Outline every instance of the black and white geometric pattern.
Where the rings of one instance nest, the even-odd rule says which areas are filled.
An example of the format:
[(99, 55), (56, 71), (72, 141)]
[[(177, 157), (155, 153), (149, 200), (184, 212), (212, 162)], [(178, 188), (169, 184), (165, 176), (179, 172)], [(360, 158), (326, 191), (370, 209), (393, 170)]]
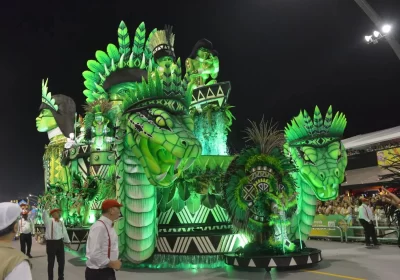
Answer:
[(218, 225), (218, 223), (230, 223), (229, 217), (225, 209), (218, 205), (217, 205), (212, 209), (207, 208), (202, 204), (199, 209), (196, 213), (192, 214), (190, 212), (186, 205), (181, 211), (177, 213), (171, 208), (165, 212), (159, 213), (158, 218), (158, 225), (176, 225), (199, 224), (205, 224), (208, 226)]
[(82, 244), (86, 243), (88, 237), (89, 231), (89, 229), (86, 229), (81, 228), (77, 229), (67, 229), (68, 234), (71, 241), (71, 243), (80, 244)]
[(232, 229), (232, 225), (228, 223), (228, 224), (210, 226), (204, 225), (198, 226), (180, 227), (164, 227), (159, 225), (158, 228), (158, 232), (161, 233), (172, 233), (185, 232), (206, 231), (225, 230), (230, 230)]
[(198, 255), (205, 254), (222, 254), (232, 252), (243, 243), (242, 236), (238, 234), (216, 235), (207, 235), (207, 236), (203, 234), (202, 236), (181, 236), (173, 235), (159, 236), (157, 240), (157, 253), (190, 254), (194, 254)]
[(321, 250), (317, 249), (308, 248), (309, 252), (307, 253), (289, 255), (279, 256), (269, 256), (255, 257), (251, 258), (247, 257), (239, 256), (235, 254), (225, 254), (225, 263), (233, 266), (245, 268), (260, 268), (289, 267), (302, 266), (317, 263), (322, 260)]
[(206, 103), (212, 103), (217, 102), (220, 106), (227, 101), (230, 93), (231, 87), (230, 82), (224, 82), (211, 85), (199, 87), (193, 90), (192, 95), (192, 101), (190, 107), (199, 106)]
[(107, 165), (99, 165), (95, 166), (90, 166), (90, 175), (93, 176), (100, 178), (106, 178), (108, 174), (109, 168), (109, 166)]
[(243, 196), (244, 200), (249, 201), (253, 201), (255, 198), (257, 194), (257, 192), (253, 185), (249, 184), (243, 187)]

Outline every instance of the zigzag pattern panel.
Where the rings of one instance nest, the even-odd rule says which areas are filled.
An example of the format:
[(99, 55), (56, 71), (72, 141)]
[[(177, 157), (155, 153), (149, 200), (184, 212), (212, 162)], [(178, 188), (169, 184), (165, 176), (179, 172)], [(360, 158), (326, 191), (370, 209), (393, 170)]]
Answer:
[(196, 236), (159, 236), (157, 240), (157, 251), (160, 253), (185, 254), (222, 254), (232, 252), (238, 247), (246, 242), (241, 235), (237, 234), (228, 234), (226, 235)]
[(159, 213), (158, 220), (160, 225), (168, 225), (172, 224), (176, 225), (183, 224), (181, 225), (192, 224), (205, 224), (212, 225), (216, 223), (225, 223), (230, 222), (229, 217), (225, 209), (217, 205), (211, 210), (203, 205), (201, 205), (199, 209), (195, 214), (191, 214), (186, 205), (180, 213), (176, 213), (171, 207), (168, 211)]
[(223, 230), (227, 230), (232, 229), (232, 225), (216, 225), (214, 226), (203, 226), (197, 227), (177, 228), (159, 228), (159, 233), (167, 233), (186, 232), (194, 232), (194, 229), (196, 229), (196, 231), (208, 231)]
[(90, 173), (92, 176), (96, 176), (101, 178), (105, 178), (107, 175), (109, 168), (109, 166), (107, 165), (101, 165), (99, 166), (90, 166)]

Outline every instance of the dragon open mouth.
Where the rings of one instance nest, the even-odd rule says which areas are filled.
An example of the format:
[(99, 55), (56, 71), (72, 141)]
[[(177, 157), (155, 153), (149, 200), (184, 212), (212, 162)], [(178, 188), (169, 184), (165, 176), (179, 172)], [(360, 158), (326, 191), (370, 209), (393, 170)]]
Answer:
[(337, 198), (339, 191), (339, 184), (335, 183), (331, 184), (324, 184), (323, 182), (319, 181), (311, 180), (306, 174), (302, 174), (303, 177), (307, 183), (311, 186), (317, 198), (318, 199), (322, 201), (327, 201), (332, 200)]
[(146, 174), (149, 178), (151, 183), (162, 186), (168, 186), (178, 178), (184, 170), (188, 169), (193, 163), (196, 159), (198, 155), (189, 153), (190, 154), (186, 157), (185, 149), (181, 148), (173, 148), (172, 152), (168, 151), (165, 147), (159, 144), (152, 142), (145, 138), (141, 138), (139, 144), (142, 151), (147, 151), (143, 154), (143, 158), (146, 163), (146, 166), (150, 174)]

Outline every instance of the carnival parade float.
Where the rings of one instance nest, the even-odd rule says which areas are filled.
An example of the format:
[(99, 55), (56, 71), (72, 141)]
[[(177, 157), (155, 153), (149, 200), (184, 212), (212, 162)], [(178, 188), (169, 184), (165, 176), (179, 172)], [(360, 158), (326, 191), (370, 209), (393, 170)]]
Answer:
[[(207, 39), (199, 40), (184, 63), (176, 56), (174, 49), (175, 36), (168, 25), (162, 30), (153, 30), (147, 37), (144, 23), (139, 24), (134, 36), (130, 37), (125, 23), (121, 22), (118, 29), (118, 46), (110, 43), (104, 51), (96, 51), (94, 59), (87, 62), (88, 70), (83, 72), (86, 100), (84, 116), (77, 115), (75, 102), (68, 96), (50, 93), (48, 80), (42, 81), (42, 102), (36, 123), (38, 131), (47, 133), (50, 138), (43, 157), (45, 176), (45, 193), (39, 200), (39, 209), (62, 208), (62, 216), (76, 250), (80, 250), (86, 241), (89, 228), (101, 215), (100, 205), (105, 199), (116, 198), (123, 204), (122, 217), (114, 225), (118, 234), (121, 257), (133, 266), (174, 267), (217, 267), (224, 263), (235, 266), (268, 268), (294, 266), (320, 262), (322, 253), (317, 249), (306, 248), (303, 241), (308, 238), (316, 210), (317, 199), (324, 201), (336, 199), (347, 163), (346, 152), (340, 140), (346, 125), (345, 116), (341, 113), (334, 114), (330, 106), (324, 118), (317, 106), (312, 117), (304, 110), (288, 124), (283, 134), (274, 124), (262, 121), (258, 124), (251, 122), (246, 139), (253, 143), (238, 155), (228, 155), (227, 137), (234, 118), (228, 100), (231, 88), (230, 82), (218, 81), (219, 65), (218, 53)], [(37, 218), (37, 229), (42, 232), (41, 219)]]

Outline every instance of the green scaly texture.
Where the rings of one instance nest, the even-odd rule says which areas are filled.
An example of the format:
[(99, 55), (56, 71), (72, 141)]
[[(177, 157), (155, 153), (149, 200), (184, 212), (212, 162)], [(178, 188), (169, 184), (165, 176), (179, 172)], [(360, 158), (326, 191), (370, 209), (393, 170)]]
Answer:
[(311, 230), (316, 210), (317, 199), (324, 201), (333, 200), (338, 196), (339, 186), (343, 181), (347, 164), (347, 156), (345, 148), (341, 143), (341, 138), (347, 123), (346, 119), (344, 114), (338, 112), (333, 119), (332, 107), (329, 107), (324, 120), (318, 107), (315, 107), (313, 120), (306, 111), (300, 112), (285, 129), (286, 144), (284, 146), (284, 150), (287, 157), (291, 159), (297, 169), (292, 175), (296, 182), (298, 196), (297, 198), (298, 204), (296, 213), (293, 217), (291, 224), (291, 239), (298, 238), (307, 239)]
[[(201, 145), (193, 134), (194, 124), (188, 112), (191, 99), (191, 93), (187, 87), (187, 78), (182, 80), (180, 58), (175, 65), (167, 64), (165, 68), (174, 69), (161, 77), (160, 73), (151, 69), (154, 59), (146, 41), (144, 23), (140, 24), (135, 33), (134, 39), (130, 40), (126, 26), (122, 21), (118, 30), (119, 48), (112, 44), (108, 45), (107, 52), (96, 51), (96, 59), (88, 62), (89, 71), (84, 72), (87, 102), (92, 103), (100, 99), (108, 99), (112, 96), (117, 96), (123, 102), (117, 102), (111, 111), (118, 112), (115, 122), (117, 129), (115, 137), (116, 169), (116, 197), (125, 206), (121, 208), (124, 218), (118, 221), (115, 226), (119, 239), (119, 248), (122, 257), (133, 263), (140, 263), (151, 257), (156, 246), (157, 224), (156, 216), (157, 210), (156, 188), (168, 188), (179, 177), (183, 170), (188, 168), (201, 153)], [(147, 69), (148, 79), (138, 83), (128, 82), (114, 85), (106, 91), (103, 87), (104, 83), (111, 74), (123, 68)], [(132, 49), (128, 45), (133, 41)]]

